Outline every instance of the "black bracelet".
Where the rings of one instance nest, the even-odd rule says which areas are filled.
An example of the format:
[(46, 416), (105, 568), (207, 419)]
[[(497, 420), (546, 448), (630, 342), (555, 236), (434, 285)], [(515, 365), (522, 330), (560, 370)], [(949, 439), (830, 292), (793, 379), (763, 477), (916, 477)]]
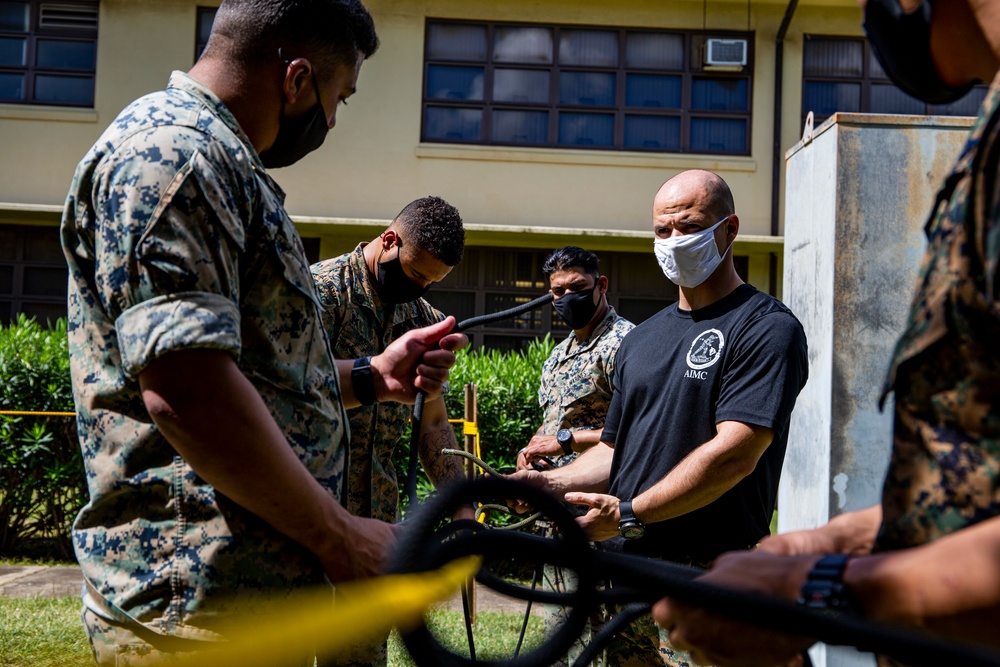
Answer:
[(354, 395), (362, 405), (366, 406), (373, 405), (377, 400), (375, 391), (373, 375), (372, 374), (370, 364), (371, 357), (363, 357), (355, 360), (351, 373)]

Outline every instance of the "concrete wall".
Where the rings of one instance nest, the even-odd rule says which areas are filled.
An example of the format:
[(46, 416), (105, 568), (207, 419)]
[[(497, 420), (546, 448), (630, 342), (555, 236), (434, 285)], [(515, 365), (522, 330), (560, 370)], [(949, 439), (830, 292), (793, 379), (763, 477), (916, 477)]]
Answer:
[[(786, 211), (790, 221), (786, 233), (784, 300), (803, 323), (809, 342), (810, 377), (793, 412), (786, 458), (779, 490), (778, 532), (815, 527), (842, 513), (869, 507), (878, 502), (891, 446), (891, 400), (881, 414), (877, 404), (895, 342), (906, 321), (925, 242), (923, 228), (937, 191), (962, 147), (972, 119), (905, 116), (872, 116), (837, 114), (787, 153)], [(830, 665), (872, 664), (871, 659), (839, 648), (825, 656), (822, 647), (816, 656)]]

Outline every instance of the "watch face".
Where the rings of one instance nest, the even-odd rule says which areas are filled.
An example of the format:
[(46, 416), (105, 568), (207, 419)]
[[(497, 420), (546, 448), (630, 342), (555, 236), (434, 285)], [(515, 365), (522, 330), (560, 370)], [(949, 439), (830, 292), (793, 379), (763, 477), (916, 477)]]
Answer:
[(572, 432), (567, 429), (562, 429), (557, 431), (556, 438), (558, 443), (563, 444), (569, 442), (572, 438)]
[(641, 538), (644, 534), (644, 527), (636, 524), (625, 524), (620, 527), (620, 533), (623, 538), (632, 540)]

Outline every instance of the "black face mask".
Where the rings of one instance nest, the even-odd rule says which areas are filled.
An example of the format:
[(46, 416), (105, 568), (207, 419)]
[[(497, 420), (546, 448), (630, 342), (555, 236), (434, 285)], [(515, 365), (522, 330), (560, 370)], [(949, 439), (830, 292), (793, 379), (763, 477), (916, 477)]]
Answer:
[(559, 298), (553, 301), (553, 307), (564, 321), (575, 330), (581, 329), (589, 323), (597, 311), (598, 305), (593, 302), (594, 287), (586, 290), (575, 292), (566, 292)]
[[(385, 304), (393, 304), (404, 303), (416, 300), (426, 294), (431, 285), (422, 286), (410, 279), (403, 270), (399, 255), (395, 258), (384, 262), (378, 262), (378, 276), (376, 288), (380, 298)], [(401, 241), (398, 246), (401, 248)]]
[(947, 104), (958, 100), (970, 90), (975, 82), (956, 87), (946, 84), (940, 79), (931, 54), (930, 40), (932, 9), (932, 0), (922, 0), (921, 5), (913, 12), (905, 15), (898, 0), (868, 0), (864, 12), (864, 29), (878, 60), (891, 80), (907, 94), (931, 104)]
[(268, 169), (289, 166), (320, 147), (324, 142), (329, 130), (326, 113), (320, 98), (320, 93), (314, 70), (312, 76), (318, 102), (312, 110), (297, 118), (284, 118), (285, 99), (282, 93), (281, 113), (282, 117), (277, 136), (272, 146), (260, 154), (261, 163)]

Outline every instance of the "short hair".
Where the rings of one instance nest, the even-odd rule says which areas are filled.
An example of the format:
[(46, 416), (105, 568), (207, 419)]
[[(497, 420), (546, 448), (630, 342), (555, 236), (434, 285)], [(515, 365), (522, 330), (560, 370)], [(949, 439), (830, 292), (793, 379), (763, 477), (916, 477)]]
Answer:
[(708, 196), (708, 204), (715, 217), (715, 221), (719, 221), (735, 213), (735, 205), (733, 196), (731, 190), (725, 180), (710, 171), (711, 177), (705, 179), (705, 185)]
[(542, 268), (543, 274), (548, 278), (555, 272), (573, 269), (578, 269), (596, 278), (600, 277), (599, 262), (598, 256), (594, 253), (575, 246), (568, 246), (552, 251), (545, 259)]
[(438, 260), (451, 267), (456, 266), (463, 258), (465, 242), (465, 232), (462, 220), (458, 210), (440, 197), (428, 196), (414, 201), (406, 205), (394, 219), (392, 224), (403, 232), (403, 243), (412, 242), (414, 246), (428, 252)]
[(229, 56), (245, 63), (259, 63), (278, 57), (278, 49), (282, 50), (285, 58), (307, 57), (317, 61), (322, 67), (331, 69), (338, 64), (354, 64), (359, 53), (366, 59), (374, 54), (379, 45), (372, 16), (360, 0), (223, 0), (215, 17), (205, 54), (215, 56), (218, 49), (230, 48)]

